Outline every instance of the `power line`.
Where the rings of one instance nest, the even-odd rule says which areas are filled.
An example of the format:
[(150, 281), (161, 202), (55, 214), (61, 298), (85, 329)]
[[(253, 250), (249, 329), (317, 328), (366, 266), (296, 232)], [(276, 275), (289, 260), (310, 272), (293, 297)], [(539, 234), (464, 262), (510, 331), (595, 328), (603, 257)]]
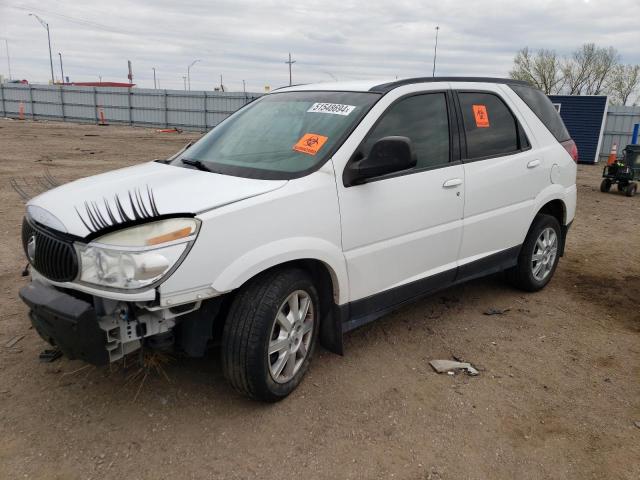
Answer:
[(9, 6), (12, 8), (29, 12), (33, 11), (64, 19), (70, 22), (92, 27), (112, 33), (119, 33), (132, 35), (132, 33), (119, 29), (95, 22), (78, 17), (74, 17), (58, 13), (58, 12), (48, 10), (37, 7), (33, 8), (16, 6)]

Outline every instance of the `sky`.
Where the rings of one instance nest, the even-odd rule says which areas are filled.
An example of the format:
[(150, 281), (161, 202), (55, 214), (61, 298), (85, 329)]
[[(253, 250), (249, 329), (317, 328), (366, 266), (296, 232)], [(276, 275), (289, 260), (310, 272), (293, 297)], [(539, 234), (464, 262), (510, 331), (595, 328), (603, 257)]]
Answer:
[(287, 56), (290, 51), (293, 58), (293, 83), (303, 83), (361, 79), (387, 79), (432, 75), (436, 26), (439, 26), (436, 75), (487, 76), (507, 76), (516, 51), (523, 47), (552, 49), (563, 55), (588, 42), (617, 48), (624, 63), (640, 64), (640, 32), (637, 18), (640, 0), (538, 0), (531, 2), (492, 0), (412, 0), (378, 1), (330, 0), (301, 2), (273, 0), (137, 0), (133, 1), (115, 0), (0, 0), (0, 75), (8, 76), (7, 56), (4, 39), (8, 41), (12, 77), (45, 84), (51, 77), (46, 30), (30, 13), (36, 14), (49, 24), (56, 80), (61, 78), (58, 52), (62, 53), (64, 72), (73, 81), (127, 81), (127, 59), (132, 61), (134, 80), (138, 87), (153, 88), (153, 70), (155, 66), (159, 88), (182, 89), (188, 65), (199, 60), (190, 70), (191, 90), (211, 90), (223, 82), (227, 91), (242, 91), (244, 79), (247, 91), (262, 92), (267, 85), (273, 89), (289, 83)]

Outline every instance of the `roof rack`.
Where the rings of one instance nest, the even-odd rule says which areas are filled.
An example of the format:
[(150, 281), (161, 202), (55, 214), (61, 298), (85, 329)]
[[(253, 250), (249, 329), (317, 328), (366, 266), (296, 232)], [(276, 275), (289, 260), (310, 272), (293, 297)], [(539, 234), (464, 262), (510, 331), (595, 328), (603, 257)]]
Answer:
[(529, 86), (531, 86), (527, 81), (503, 78), (485, 77), (415, 77), (382, 84), (373, 87), (368, 91), (382, 93), (386, 93), (401, 86), (418, 83), (437, 82), (441, 82), (445, 81), (450, 82), (473, 82), (492, 83), (515, 84)]

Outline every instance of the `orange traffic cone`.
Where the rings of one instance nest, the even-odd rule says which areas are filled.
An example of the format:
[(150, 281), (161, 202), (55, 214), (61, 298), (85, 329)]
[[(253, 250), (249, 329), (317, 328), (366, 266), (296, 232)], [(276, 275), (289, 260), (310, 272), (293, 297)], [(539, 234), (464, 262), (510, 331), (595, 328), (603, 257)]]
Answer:
[(617, 145), (618, 144), (614, 143), (611, 150), (610, 154), (608, 158), (607, 165), (611, 165), (615, 163), (617, 160)]
[(25, 118), (25, 109), (24, 104), (25, 103), (21, 102), (19, 104), (19, 114), (18, 119), (20, 120), (24, 120)]

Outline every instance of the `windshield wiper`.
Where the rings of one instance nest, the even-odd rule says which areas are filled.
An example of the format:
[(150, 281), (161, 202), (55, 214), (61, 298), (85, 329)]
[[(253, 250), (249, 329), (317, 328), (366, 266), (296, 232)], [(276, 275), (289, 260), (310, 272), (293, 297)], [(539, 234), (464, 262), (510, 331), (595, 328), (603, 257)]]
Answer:
[(195, 160), (186, 158), (181, 158), (181, 162), (187, 165), (193, 166), (199, 170), (208, 172), (212, 172), (212, 170), (206, 166), (203, 162), (199, 160)]

